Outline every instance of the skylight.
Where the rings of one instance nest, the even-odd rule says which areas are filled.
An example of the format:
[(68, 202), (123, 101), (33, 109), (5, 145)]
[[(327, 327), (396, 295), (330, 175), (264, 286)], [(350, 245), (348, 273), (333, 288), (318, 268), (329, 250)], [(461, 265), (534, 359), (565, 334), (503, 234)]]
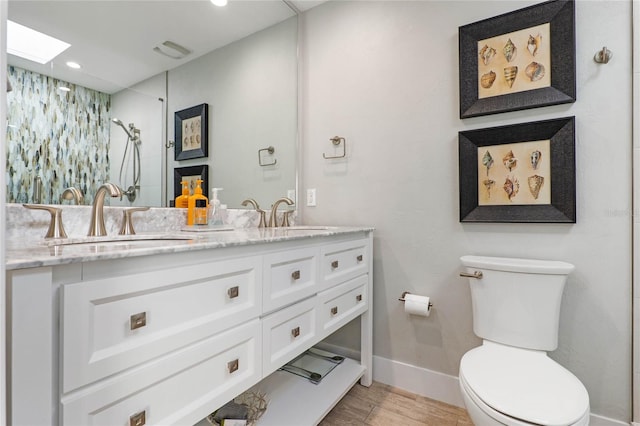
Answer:
[(29, 60), (44, 64), (50, 61), (69, 47), (70, 44), (57, 39), (24, 26), (8, 20), (7, 23), (7, 53)]

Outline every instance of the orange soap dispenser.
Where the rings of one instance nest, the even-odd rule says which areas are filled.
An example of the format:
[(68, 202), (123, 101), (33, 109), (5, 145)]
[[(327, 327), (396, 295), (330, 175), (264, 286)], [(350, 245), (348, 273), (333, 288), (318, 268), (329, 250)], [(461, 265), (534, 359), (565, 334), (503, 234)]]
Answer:
[(203, 193), (201, 186), (203, 180), (199, 179), (196, 182), (197, 184), (194, 190), (194, 194), (188, 198), (188, 202), (187, 223), (188, 226), (194, 225), (195, 220), (195, 216), (196, 200), (205, 200), (206, 206), (208, 209), (208, 199)]
[(189, 185), (188, 181), (181, 181), (182, 189), (182, 195), (176, 197), (175, 202), (175, 207), (178, 208), (188, 208), (188, 201), (190, 194)]

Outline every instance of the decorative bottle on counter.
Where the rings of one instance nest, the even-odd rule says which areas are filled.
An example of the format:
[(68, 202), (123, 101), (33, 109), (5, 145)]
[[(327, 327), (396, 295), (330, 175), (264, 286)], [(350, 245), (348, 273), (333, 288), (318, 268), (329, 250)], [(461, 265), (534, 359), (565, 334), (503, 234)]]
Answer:
[(207, 225), (208, 221), (208, 212), (207, 203), (206, 199), (195, 199), (195, 206), (194, 221), (195, 225)]
[(188, 198), (188, 202), (187, 223), (188, 226), (194, 225), (195, 221), (196, 200), (205, 200), (205, 211), (208, 206), (208, 201), (207, 197), (202, 194), (202, 190), (201, 185), (204, 180), (198, 179), (196, 182), (197, 184), (194, 190), (194, 194)]
[(188, 208), (188, 201), (190, 194), (189, 185), (188, 181), (181, 181), (182, 189), (182, 195), (176, 197), (175, 202), (175, 207), (178, 208)]

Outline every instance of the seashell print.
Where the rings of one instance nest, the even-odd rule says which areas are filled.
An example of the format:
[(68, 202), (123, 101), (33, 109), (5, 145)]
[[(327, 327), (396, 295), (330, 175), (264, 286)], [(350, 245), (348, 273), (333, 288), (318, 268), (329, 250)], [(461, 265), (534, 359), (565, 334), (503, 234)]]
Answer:
[(486, 45), (480, 50), (479, 54), (484, 64), (484, 65), (488, 65), (493, 57), (495, 56), (496, 52), (497, 51), (493, 48)]
[(516, 58), (517, 54), (517, 48), (513, 43), (510, 38), (503, 48), (503, 53), (508, 62), (511, 62)]
[(517, 76), (518, 68), (517, 66), (513, 66), (505, 68), (504, 69), (504, 73), (505, 79), (510, 88), (512, 87), (515, 81)]
[(533, 169), (536, 170), (538, 169), (538, 166), (542, 158), (542, 154), (540, 151), (536, 150), (531, 153), (531, 154), (530, 158)]
[(514, 155), (512, 151), (509, 151), (503, 158), (503, 163), (507, 169), (511, 172), (517, 165), (517, 160)]
[(490, 179), (487, 179), (483, 181), (483, 185), (484, 185), (487, 192), (487, 195), (489, 199), (491, 196), (491, 190), (495, 184), (495, 181)]
[(482, 162), (482, 164), (486, 167), (487, 171), (487, 177), (489, 174), (489, 170), (492, 166), (494, 163), (494, 161), (489, 151), (487, 150), (483, 157)]
[(533, 198), (538, 199), (539, 194), (542, 187), (544, 183), (544, 177), (538, 175), (535, 175), (528, 177), (528, 184), (531, 194), (535, 197)]
[(539, 32), (538, 35), (534, 37), (535, 36), (529, 35), (529, 37), (527, 47), (528, 51), (530, 52), (532, 56), (535, 56), (541, 44), (542, 36)]
[(510, 201), (516, 196), (519, 191), (519, 183), (517, 179), (518, 178), (512, 177), (511, 178), (507, 176), (506, 180), (503, 186), (504, 191), (506, 192), (508, 197)]
[(525, 74), (529, 77), (532, 82), (540, 80), (544, 75), (545, 74), (545, 70), (544, 66), (536, 62), (532, 62), (527, 66), (525, 70)]
[(481, 86), (486, 89), (491, 88), (496, 78), (496, 74), (494, 71), (490, 71), (490, 72), (483, 75), (482, 74), (481, 81)]

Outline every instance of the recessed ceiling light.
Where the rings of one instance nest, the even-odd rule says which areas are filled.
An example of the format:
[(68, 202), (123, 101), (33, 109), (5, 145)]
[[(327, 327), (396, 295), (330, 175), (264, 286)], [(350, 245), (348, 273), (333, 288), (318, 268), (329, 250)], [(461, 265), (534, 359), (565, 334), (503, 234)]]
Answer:
[(81, 67), (81, 65), (77, 63), (72, 61), (65, 62), (67, 66), (73, 69), (80, 69)]
[(68, 48), (70, 44), (9, 20), (7, 22), (7, 53), (42, 64), (44, 64), (48, 62)]
[(57, 89), (64, 92), (69, 92), (71, 89), (69, 87), (63, 86), (61, 86)]
[(227, 0), (211, 0), (211, 3), (217, 6), (221, 6), (220, 7), (228, 5), (227, 4)]

